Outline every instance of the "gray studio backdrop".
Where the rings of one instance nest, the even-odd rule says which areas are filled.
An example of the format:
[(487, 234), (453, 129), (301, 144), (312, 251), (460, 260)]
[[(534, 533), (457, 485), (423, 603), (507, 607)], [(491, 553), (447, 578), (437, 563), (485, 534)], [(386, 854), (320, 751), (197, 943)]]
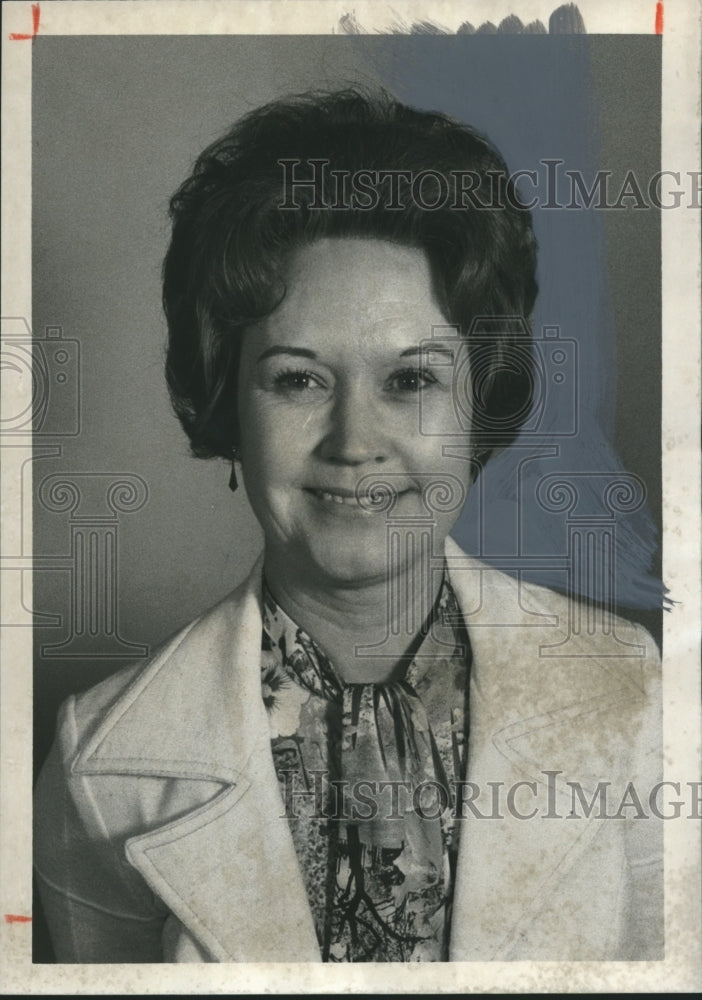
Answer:
[[(165, 328), (160, 306), (160, 266), (168, 240), (167, 201), (203, 147), (248, 109), (287, 93), (352, 83), (382, 84), (411, 104), (445, 110), (489, 133), (513, 169), (537, 169), (545, 157), (588, 174), (605, 167), (619, 183), (629, 168), (646, 180), (659, 168), (660, 40), (652, 37), (521, 36), (367, 37), (113, 37), (37, 38), (33, 44), (33, 334), (46, 340), (47, 377), (62, 387), (40, 418), (33, 462), (35, 579), (37, 764), (49, 747), (58, 701), (145, 653), (226, 593), (243, 577), (261, 548), (261, 535), (241, 490), (232, 496), (224, 463), (193, 460), (170, 408), (162, 374)], [(656, 532), (660, 517), (660, 273), (658, 212), (629, 208), (617, 211), (536, 210), (535, 224), (540, 246), (540, 294), (534, 328), (554, 327), (578, 348), (578, 369), (567, 374), (579, 393), (560, 405), (578, 408), (578, 433), (559, 440), (557, 457), (541, 442), (540, 458), (525, 467), (521, 515), (516, 510), (515, 454), (499, 456), (467, 504), (454, 533), (460, 542), (489, 558), (532, 555), (532, 576), (551, 586), (565, 586), (565, 575), (547, 559), (567, 551), (567, 512), (546, 512), (533, 496), (544, 476), (586, 469), (611, 476), (624, 469), (637, 476), (648, 496), (617, 520), (620, 549), (617, 604), (655, 630), (661, 589), (656, 576)], [(556, 435), (563, 413), (550, 417)], [(531, 447), (527, 434), (517, 458)]]

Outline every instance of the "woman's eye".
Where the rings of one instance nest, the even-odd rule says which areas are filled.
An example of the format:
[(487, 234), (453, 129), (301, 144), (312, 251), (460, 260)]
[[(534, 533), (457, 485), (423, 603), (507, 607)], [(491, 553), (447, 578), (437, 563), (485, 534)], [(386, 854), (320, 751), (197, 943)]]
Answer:
[(416, 393), (421, 391), (436, 383), (437, 379), (429, 372), (425, 369), (411, 368), (396, 372), (389, 378), (389, 385), (392, 390), (407, 393)]
[(277, 373), (274, 379), (275, 388), (283, 392), (289, 392), (294, 393), (322, 387), (320, 379), (312, 373), (306, 370), (299, 369), (289, 369)]

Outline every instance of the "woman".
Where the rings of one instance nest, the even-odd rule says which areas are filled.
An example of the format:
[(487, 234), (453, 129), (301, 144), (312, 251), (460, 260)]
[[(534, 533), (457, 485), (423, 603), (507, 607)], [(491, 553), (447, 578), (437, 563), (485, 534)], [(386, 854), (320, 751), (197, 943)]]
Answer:
[[(475, 959), (658, 958), (660, 945), (660, 842), (655, 819), (638, 825), (620, 803), (627, 782), (649, 787), (657, 779), (657, 655), (644, 630), (618, 620), (616, 634), (588, 635), (557, 655), (575, 609), (565, 597), (513, 580), (465, 556), (448, 537), (472, 481), (493, 447), (507, 445), (529, 410), (532, 383), (523, 348), (536, 292), (534, 234), (501, 157), (480, 134), (441, 115), (416, 111), (381, 95), (342, 92), (275, 103), (253, 112), (204, 153), (172, 201), (173, 234), (164, 269), (164, 302), (169, 332), (167, 374), (173, 403), (197, 457), (226, 457), (242, 480), (265, 537), (264, 553), (246, 581), (222, 603), (180, 633), (146, 664), (124, 670), (66, 705), (36, 793), (36, 853), (39, 884), (59, 961), (435, 961)], [(603, 783), (619, 792), (620, 816), (595, 809)]]

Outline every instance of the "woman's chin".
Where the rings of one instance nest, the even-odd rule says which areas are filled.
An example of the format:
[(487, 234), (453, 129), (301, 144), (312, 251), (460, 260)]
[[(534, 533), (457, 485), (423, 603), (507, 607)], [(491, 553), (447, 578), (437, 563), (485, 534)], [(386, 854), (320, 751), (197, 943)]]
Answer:
[(432, 554), (438, 551), (447, 526), (442, 524), (422, 525), (422, 532), (417, 532), (416, 524), (409, 524), (389, 533), (385, 519), (374, 521), (373, 530), (354, 528), (352, 521), (340, 519), (340, 523), (317, 525), (312, 530), (306, 522), (300, 530), (282, 535), (278, 532), (266, 533), (266, 561), (269, 573), (282, 574), (291, 582), (298, 581), (303, 587), (313, 585), (319, 588), (353, 588), (374, 587), (405, 574), (426, 571), (432, 561)]
[(390, 567), (387, 559), (381, 554), (359, 552), (357, 546), (355, 551), (328, 551), (323, 554), (313, 554), (307, 563), (309, 574), (330, 586), (350, 588), (358, 588), (375, 585), (387, 581), (390, 575)]
[(272, 560), (268, 557), (273, 554), (268, 549), (267, 560), (277, 573), (282, 570), (288, 579), (296, 578), (300, 585), (326, 589), (337, 588), (354, 589), (379, 585), (387, 581), (392, 574), (383, 538), (373, 545), (364, 544), (364, 540), (352, 537), (340, 538), (327, 538), (304, 539), (282, 551), (278, 550)]

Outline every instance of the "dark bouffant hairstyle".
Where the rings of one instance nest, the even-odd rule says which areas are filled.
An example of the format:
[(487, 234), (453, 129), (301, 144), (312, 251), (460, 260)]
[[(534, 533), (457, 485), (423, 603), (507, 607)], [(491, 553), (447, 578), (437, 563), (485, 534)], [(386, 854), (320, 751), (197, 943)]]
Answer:
[[(524, 340), (536, 295), (536, 246), (529, 213), (522, 207), (502, 157), (483, 135), (449, 117), (408, 107), (385, 93), (367, 93), (354, 89), (331, 93), (309, 93), (268, 104), (246, 115), (199, 156), (191, 174), (171, 199), (172, 239), (164, 262), (163, 298), (168, 327), (167, 378), (173, 405), (197, 457), (231, 457), (238, 444), (237, 379), (241, 340), (246, 327), (275, 310), (285, 292), (282, 275), (285, 256), (294, 248), (325, 237), (376, 237), (425, 250), (446, 321), (468, 337), (471, 375), (470, 396), (478, 447), (485, 453), (496, 444), (510, 443), (529, 409), (534, 384)], [(479, 317), (492, 317), (492, 323), (476, 323)]]

